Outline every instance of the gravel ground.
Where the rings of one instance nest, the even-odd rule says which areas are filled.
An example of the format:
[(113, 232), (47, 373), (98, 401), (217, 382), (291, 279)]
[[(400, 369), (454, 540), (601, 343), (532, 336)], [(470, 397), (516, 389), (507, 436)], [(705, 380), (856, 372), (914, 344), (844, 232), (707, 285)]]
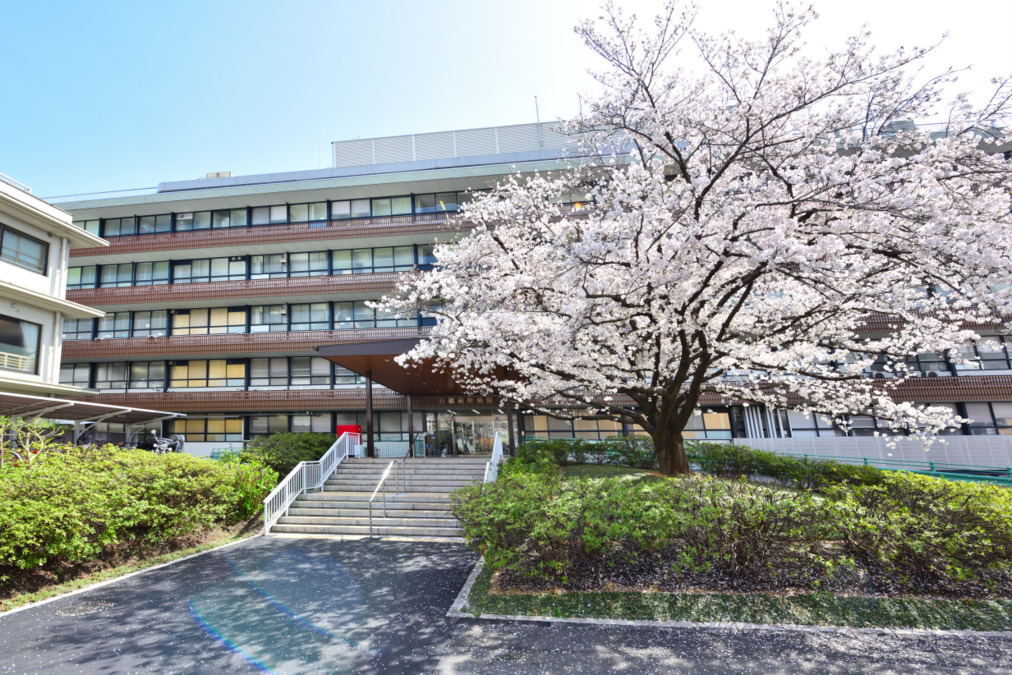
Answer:
[(855, 672), (1012, 673), (1012, 639), (999, 637), (855, 632), (754, 631), (723, 629), (665, 629), (452, 619), (445, 616), (477, 559), (461, 545), (371, 540), (269, 539), (260, 537), (80, 594), (0, 617), (0, 673), (310, 673), (315, 672), (430, 673), (762, 672), (851, 673)]

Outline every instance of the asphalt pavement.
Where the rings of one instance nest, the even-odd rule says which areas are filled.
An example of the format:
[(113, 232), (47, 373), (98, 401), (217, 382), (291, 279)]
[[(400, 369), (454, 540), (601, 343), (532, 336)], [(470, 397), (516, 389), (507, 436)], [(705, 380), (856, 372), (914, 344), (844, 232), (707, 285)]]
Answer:
[(446, 618), (446, 614), (478, 558), (459, 544), (373, 540), (350, 541), (259, 537), (83, 593), (0, 617), (0, 673), (341, 673), (669, 673), (673, 672), (810, 673), (1012, 673), (1012, 639), (1000, 636), (772, 630), (642, 628)]

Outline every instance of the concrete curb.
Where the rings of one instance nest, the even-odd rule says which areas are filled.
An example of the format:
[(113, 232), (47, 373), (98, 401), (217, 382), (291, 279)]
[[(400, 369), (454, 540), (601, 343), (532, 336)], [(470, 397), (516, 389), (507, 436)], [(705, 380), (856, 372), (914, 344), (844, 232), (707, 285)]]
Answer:
[(818, 633), (841, 633), (859, 635), (903, 635), (987, 637), (1012, 638), (1012, 631), (983, 631), (873, 627), (869, 628), (830, 625), (762, 624), (739, 622), (705, 622), (580, 618), (564, 618), (528, 615), (471, 614), (463, 612), (473, 585), (483, 566), (483, 557), (476, 564), (463, 587), (446, 614), (447, 618), (479, 620), (537, 622), (632, 627), (676, 629), (717, 629), (737, 631), (788, 631)]
[(107, 586), (156, 570), (160, 569), (216, 551), (249, 541), (259, 536), (264, 536), (259, 534), (223, 544), (173, 560), (90, 585), (12, 609), (0, 613), (0, 619), (20, 612), (83, 593)]

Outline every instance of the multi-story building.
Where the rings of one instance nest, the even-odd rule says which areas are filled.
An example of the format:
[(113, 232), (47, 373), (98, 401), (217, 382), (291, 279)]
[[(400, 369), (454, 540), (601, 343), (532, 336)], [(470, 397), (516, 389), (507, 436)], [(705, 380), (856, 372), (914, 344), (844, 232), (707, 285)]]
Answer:
[[(67, 283), (68, 299), (103, 311), (102, 318), (79, 317), (65, 323), (62, 383), (97, 390), (95, 400), (187, 413), (187, 419), (166, 421), (165, 433), (185, 433), (189, 449), (198, 453), (236, 445), (253, 436), (280, 431), (333, 431), (338, 425), (373, 425), (378, 453), (403, 454), (409, 433), (431, 452), (479, 452), (489, 447), (494, 432), (600, 438), (634, 431), (600, 419), (568, 421), (536, 415), (513, 416), (495, 400), (454, 391), (448, 383), (416, 375), (409, 384), (389, 367), (393, 353), (426, 333), (431, 318), (382, 316), (365, 304), (392, 288), (399, 274), (433, 264), (433, 244), (465, 233), (468, 225), (454, 218), (458, 206), (509, 173), (559, 170), (568, 151), (565, 138), (538, 124), (334, 143), (334, 168), (252, 176), (218, 173), (199, 180), (163, 183), (150, 191), (62, 203), (82, 231), (108, 239), (110, 246), (73, 249)], [(1012, 336), (996, 335), (996, 326), (980, 326), (993, 341), (964, 347), (977, 358), (973, 365), (956, 365), (944, 355), (921, 355), (914, 364), (923, 376), (906, 381), (894, 394), (910, 401), (948, 405), (974, 422), (954, 432), (949, 459), (1000, 465), (1012, 464)], [(774, 438), (797, 445), (800, 439), (863, 437), (881, 451), (875, 419), (855, 418), (846, 432), (822, 418), (742, 406), (712, 398), (685, 435), (703, 439)], [(390, 353), (353, 345), (385, 340)], [(581, 195), (571, 195), (572, 209), (585, 208)], [(889, 326), (868, 325), (870, 335)]]
[[(73, 226), (70, 214), (32, 195), (30, 189), (14, 180), (0, 174), (0, 392), (43, 397), (82, 393), (80, 388), (60, 383), (60, 355), (64, 321), (89, 321), (103, 315), (102, 311), (66, 299), (66, 274), (70, 250), (77, 249), (101, 250), (105, 243), (100, 237)], [(11, 412), (0, 409), (0, 415)]]

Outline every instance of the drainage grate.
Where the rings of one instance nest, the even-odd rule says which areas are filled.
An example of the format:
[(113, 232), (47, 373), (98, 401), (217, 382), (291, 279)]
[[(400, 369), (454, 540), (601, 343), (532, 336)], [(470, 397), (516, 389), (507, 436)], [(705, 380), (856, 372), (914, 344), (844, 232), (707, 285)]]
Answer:
[(83, 616), (103, 611), (114, 606), (113, 602), (93, 601), (91, 602), (84, 602), (72, 604), (56, 610), (55, 614), (60, 616), (75, 617)]

